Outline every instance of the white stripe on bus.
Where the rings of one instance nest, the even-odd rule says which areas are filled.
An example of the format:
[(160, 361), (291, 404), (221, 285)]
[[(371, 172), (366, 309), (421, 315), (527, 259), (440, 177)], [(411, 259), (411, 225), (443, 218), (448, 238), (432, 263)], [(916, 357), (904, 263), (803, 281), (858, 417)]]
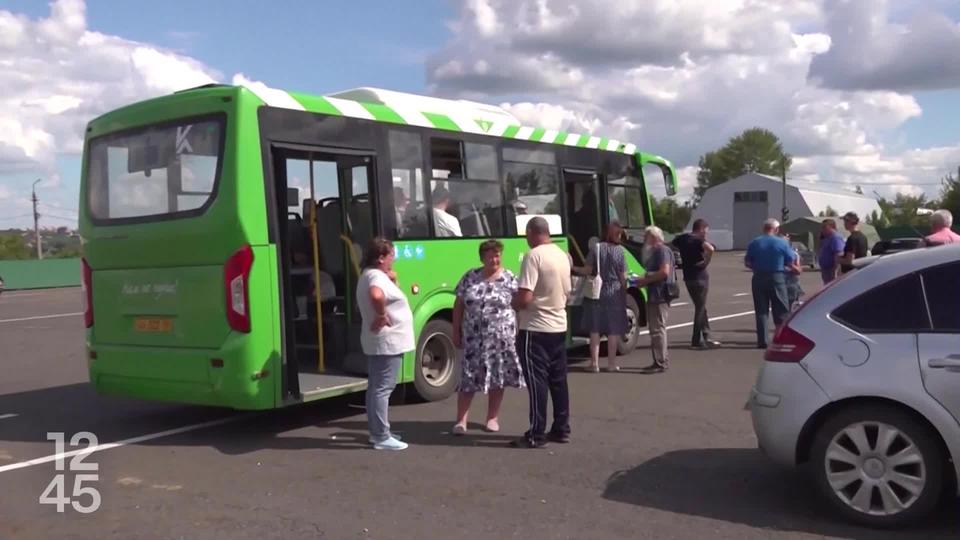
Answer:
[(324, 97), (329, 102), (339, 111), (345, 116), (369, 120), (375, 120), (372, 114), (358, 102), (331, 97)]

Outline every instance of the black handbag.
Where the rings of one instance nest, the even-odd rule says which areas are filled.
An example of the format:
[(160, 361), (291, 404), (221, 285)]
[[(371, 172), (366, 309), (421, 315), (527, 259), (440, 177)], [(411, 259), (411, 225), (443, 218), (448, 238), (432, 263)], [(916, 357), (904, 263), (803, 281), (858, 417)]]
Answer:
[(668, 275), (666, 282), (666, 290), (667, 300), (670, 301), (676, 300), (680, 298), (680, 286), (677, 277), (677, 270), (674, 256), (672, 250), (669, 250), (671, 255), (672, 280)]

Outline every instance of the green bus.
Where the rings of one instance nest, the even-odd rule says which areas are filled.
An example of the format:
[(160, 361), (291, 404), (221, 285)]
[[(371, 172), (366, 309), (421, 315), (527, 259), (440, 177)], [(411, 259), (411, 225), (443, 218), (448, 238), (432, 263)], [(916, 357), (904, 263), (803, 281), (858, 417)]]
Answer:
[[(450, 335), (455, 285), (467, 269), (479, 265), (478, 244), (489, 238), (502, 239), (506, 267), (516, 272), (527, 246), (522, 235), (526, 221), (536, 214), (547, 218), (556, 241), (581, 265), (590, 241), (610, 219), (617, 219), (635, 235), (653, 220), (645, 179), (662, 178), (668, 194), (676, 193), (676, 176), (671, 162), (612, 139), (525, 127), (501, 107), (364, 88), (322, 97), (258, 86), (207, 85), (132, 104), (94, 119), (86, 126), (79, 210), (83, 246), (82, 273), (89, 378), (98, 393), (242, 409), (268, 409), (365, 390), (366, 367), (359, 343), (360, 317), (354, 301), (362, 246), (376, 234), (392, 239), (397, 249), (396, 272), (414, 313), (417, 349), (405, 357), (400, 380), (425, 400), (443, 399), (454, 393), (460, 370)], [(620, 352), (632, 350), (644, 321), (644, 292), (632, 287), (629, 302), (630, 330)], [(639, 243), (626, 242), (630, 271), (640, 276)], [(570, 307), (571, 337), (578, 334), (578, 306)]]

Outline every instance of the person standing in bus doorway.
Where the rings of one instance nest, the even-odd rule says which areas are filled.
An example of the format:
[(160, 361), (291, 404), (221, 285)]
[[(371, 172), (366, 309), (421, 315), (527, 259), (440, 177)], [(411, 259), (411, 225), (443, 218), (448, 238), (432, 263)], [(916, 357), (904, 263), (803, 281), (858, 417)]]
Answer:
[(588, 276), (601, 275), (601, 287), (598, 299), (583, 298), (583, 326), (589, 333), (590, 371), (599, 373), (599, 351), (601, 335), (607, 335), (607, 371), (621, 371), (616, 361), (618, 342), (628, 331), (626, 313), (626, 259), (621, 243), (622, 227), (618, 222), (612, 221), (605, 227), (604, 242), (598, 242), (590, 249), (583, 267), (575, 269), (576, 273)]
[(693, 222), (692, 232), (679, 235), (673, 240), (672, 245), (678, 249), (681, 255), (683, 276), (687, 291), (694, 306), (694, 320), (691, 346), (695, 349), (715, 348), (720, 346), (720, 342), (710, 339), (711, 330), (706, 306), (709, 289), (709, 274), (707, 269), (715, 251), (715, 247), (706, 240), (709, 227), (708, 223), (702, 219), (698, 219)]
[(511, 308), (512, 297), (517, 291), (517, 279), (513, 273), (502, 267), (503, 244), (496, 240), (487, 240), (480, 244), (479, 253), (483, 267), (467, 271), (456, 287), (456, 298), (453, 315), (453, 344), (462, 352), (460, 381), (458, 387), (457, 420), (452, 432), (457, 436), (467, 433), (469, 410), (474, 396), (478, 391), (488, 395), (488, 409), (485, 430), (492, 433), (499, 431), (499, 412), (506, 387), (521, 388), (525, 386), (516, 346), (517, 325), (515, 312)]
[[(548, 221), (539, 216), (531, 219), (526, 226), (527, 243), (531, 249), (523, 258), (517, 292), (513, 299), (513, 306), (517, 311), (519, 331), (517, 338), (517, 348), (528, 390), (530, 428), (522, 437), (512, 442), (511, 446), (519, 448), (541, 448), (549, 441), (567, 444), (570, 438), (566, 342), (567, 322), (566, 305), (571, 289), (571, 260), (569, 255), (551, 241)], [(546, 434), (547, 401), (548, 392), (553, 404), (553, 424), (550, 432)]]
[(397, 278), (393, 268), (395, 253), (393, 243), (382, 238), (374, 238), (369, 242), (363, 257), (363, 271), (357, 285), (356, 301), (362, 317), (361, 342), (364, 354), (368, 356), (368, 388), (366, 394), (366, 407), (371, 443), (376, 450), (404, 450), (409, 446), (391, 433), (388, 418), (389, 399), (395, 387), (404, 353), (415, 350), (412, 313), (406, 297), (397, 285)]
[(786, 286), (785, 271), (794, 261), (793, 253), (788, 243), (777, 235), (780, 224), (776, 219), (771, 218), (764, 222), (762, 235), (754, 239), (748, 246), (744, 262), (746, 267), (753, 270), (752, 289), (755, 311), (757, 342), (757, 348), (766, 349), (769, 335), (768, 326), (768, 316), (772, 310), (775, 325), (778, 329), (788, 315), (788, 296)]

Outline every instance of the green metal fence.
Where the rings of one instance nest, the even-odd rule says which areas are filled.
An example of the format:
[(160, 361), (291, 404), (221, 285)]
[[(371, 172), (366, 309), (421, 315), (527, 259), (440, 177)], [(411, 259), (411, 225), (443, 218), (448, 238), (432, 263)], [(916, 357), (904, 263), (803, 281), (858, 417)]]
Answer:
[(79, 286), (81, 278), (80, 258), (75, 258), (69, 259), (19, 260), (0, 260), (0, 273), (6, 290), (23, 289), (35, 289)]

